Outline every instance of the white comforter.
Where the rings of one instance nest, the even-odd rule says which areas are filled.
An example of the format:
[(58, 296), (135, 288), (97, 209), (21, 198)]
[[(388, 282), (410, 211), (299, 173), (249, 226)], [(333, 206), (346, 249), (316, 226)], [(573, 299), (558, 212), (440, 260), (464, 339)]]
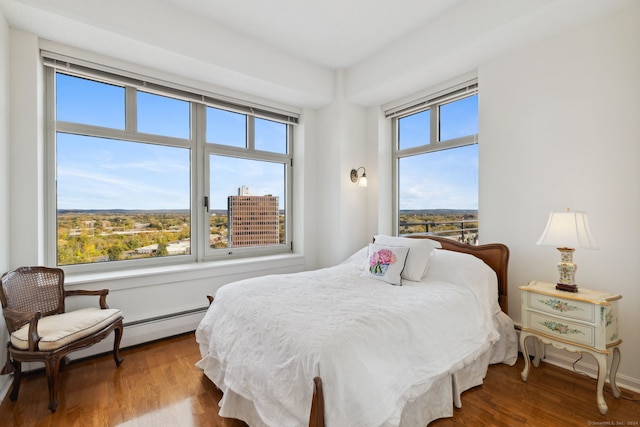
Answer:
[[(492, 316), (497, 307), (496, 274), (481, 261), (469, 255), (440, 250), (432, 257), (427, 275), (421, 282), (403, 281), (403, 286), (393, 286), (380, 281), (360, 276), (367, 252), (365, 248), (340, 265), (330, 268), (294, 274), (268, 276), (235, 282), (221, 287), (196, 332), (202, 356), (197, 365), (222, 390), (251, 401), (264, 425), (279, 427), (308, 425), (314, 377), (322, 377), (325, 400), (325, 419), (327, 427), (398, 425), (403, 406), (410, 400), (427, 391), (432, 383), (443, 375), (454, 371), (478, 357), (499, 337), (492, 324)], [(220, 414), (242, 419), (242, 414), (226, 411), (223, 397)]]

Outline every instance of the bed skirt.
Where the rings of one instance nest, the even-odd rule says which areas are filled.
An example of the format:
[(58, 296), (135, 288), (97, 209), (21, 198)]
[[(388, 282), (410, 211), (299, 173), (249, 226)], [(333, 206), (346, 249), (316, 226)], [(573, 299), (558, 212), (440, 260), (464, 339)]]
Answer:
[[(423, 427), (434, 420), (453, 416), (453, 407), (462, 408), (462, 392), (482, 384), (490, 364), (498, 363), (515, 364), (517, 357), (517, 338), (512, 320), (504, 312), (500, 312), (494, 316), (494, 325), (500, 333), (500, 339), (478, 358), (451, 374), (446, 374), (435, 380), (429, 390), (406, 404), (402, 413), (400, 423), (392, 421), (380, 427), (398, 426), (403, 427)], [(250, 427), (271, 427), (264, 423), (252, 402), (229, 389), (223, 396), (224, 407), (220, 401), (221, 410), (219, 414), (224, 417), (239, 419), (245, 421)], [(321, 420), (324, 409), (315, 407), (316, 413), (310, 414), (310, 425), (314, 427), (324, 426), (323, 420), (319, 422), (313, 417), (319, 415)], [(314, 398), (316, 406), (318, 400)]]

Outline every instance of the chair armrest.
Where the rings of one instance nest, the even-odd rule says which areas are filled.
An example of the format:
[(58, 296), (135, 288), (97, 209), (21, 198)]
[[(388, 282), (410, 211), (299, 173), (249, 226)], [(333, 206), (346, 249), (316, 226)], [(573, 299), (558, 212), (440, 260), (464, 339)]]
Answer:
[(101, 309), (108, 309), (109, 307), (106, 302), (106, 298), (109, 292), (109, 289), (104, 289), (100, 290), (65, 290), (65, 298), (69, 296), (100, 296), (99, 303)]
[(37, 328), (38, 322), (41, 317), (41, 312), (23, 312), (12, 310), (8, 308), (4, 308), (3, 313), (8, 328), (11, 334), (28, 322), (29, 324), (28, 343), (29, 351), (36, 351), (41, 337), (38, 335)]

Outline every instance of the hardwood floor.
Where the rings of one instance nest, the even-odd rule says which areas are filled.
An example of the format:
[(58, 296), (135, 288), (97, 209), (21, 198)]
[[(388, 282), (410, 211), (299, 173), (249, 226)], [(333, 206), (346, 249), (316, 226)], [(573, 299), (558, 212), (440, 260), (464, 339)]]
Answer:
[[(199, 358), (198, 348), (193, 334), (186, 334), (146, 345), (122, 350), (124, 362), (120, 368), (116, 368), (110, 355), (74, 362), (61, 373), (60, 404), (56, 413), (51, 414), (47, 408), (48, 399), (46, 379), (42, 373), (28, 374), (23, 380), (18, 401), (12, 403), (7, 396), (0, 406), (0, 426), (121, 426), (125, 427), (144, 426), (162, 427), (175, 426), (241, 427), (246, 425), (240, 421), (221, 418), (217, 413), (217, 403), (222, 395), (194, 365)], [(515, 366), (497, 365), (490, 367), (484, 385), (465, 392), (462, 397), (463, 409), (455, 409), (453, 418), (434, 421), (429, 427), (470, 426), (578, 426), (599, 425), (638, 426), (640, 421), (640, 402), (626, 399), (615, 399), (609, 391), (604, 392), (610, 411), (605, 417), (598, 412), (595, 399), (595, 381), (571, 372), (542, 363), (539, 368), (532, 369), (527, 384), (520, 380), (521, 358)], [(639, 397), (623, 390), (623, 396), (634, 399)]]

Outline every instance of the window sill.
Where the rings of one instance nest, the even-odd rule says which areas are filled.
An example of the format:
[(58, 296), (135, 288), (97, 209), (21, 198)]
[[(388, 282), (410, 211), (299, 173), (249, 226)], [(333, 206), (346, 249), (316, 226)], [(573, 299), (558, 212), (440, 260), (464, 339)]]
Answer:
[(154, 286), (213, 277), (219, 279), (229, 275), (231, 281), (261, 275), (301, 271), (305, 269), (305, 257), (300, 254), (282, 254), (267, 256), (214, 261), (122, 270), (106, 272), (84, 273), (69, 273), (65, 275), (65, 286), (69, 288), (101, 289), (106, 288), (114, 290), (118, 290), (149, 286)]

